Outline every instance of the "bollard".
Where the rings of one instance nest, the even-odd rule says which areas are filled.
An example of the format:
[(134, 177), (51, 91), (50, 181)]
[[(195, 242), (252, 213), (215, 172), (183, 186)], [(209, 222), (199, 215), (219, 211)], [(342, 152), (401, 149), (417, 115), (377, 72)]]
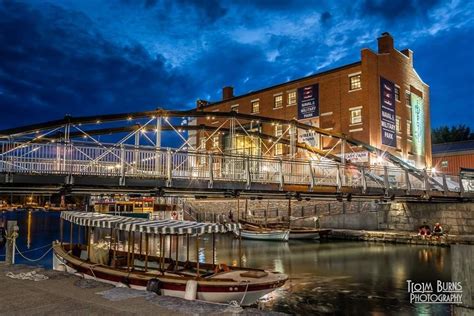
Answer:
[(16, 239), (18, 236), (18, 230), (17, 221), (8, 221), (7, 224), (7, 240), (6, 255), (5, 259), (7, 264), (15, 264), (15, 255)]

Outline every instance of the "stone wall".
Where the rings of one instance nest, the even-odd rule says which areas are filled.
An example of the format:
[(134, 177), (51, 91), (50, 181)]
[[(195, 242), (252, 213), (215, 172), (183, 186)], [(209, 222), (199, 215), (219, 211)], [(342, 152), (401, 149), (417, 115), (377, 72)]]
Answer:
[[(383, 203), (355, 201), (351, 202), (340, 202), (334, 201), (330, 202), (316, 201), (295, 201), (291, 202), (292, 216), (317, 216), (319, 220), (319, 226), (323, 228), (355, 229), (362, 230), (415, 231), (417, 231), (419, 226), (425, 223), (432, 226), (438, 221), (448, 234), (474, 234), (474, 203), (438, 203), (416, 202), (403, 202)], [(245, 201), (241, 199), (237, 208), (237, 200), (191, 200), (187, 201), (187, 207), (200, 214), (204, 214), (209, 221), (214, 214), (228, 215), (231, 210), (235, 219), (239, 208), (241, 218), (245, 217)], [(286, 220), (288, 215), (288, 200), (248, 200), (247, 205), (247, 216), (275, 218), (276, 217)]]

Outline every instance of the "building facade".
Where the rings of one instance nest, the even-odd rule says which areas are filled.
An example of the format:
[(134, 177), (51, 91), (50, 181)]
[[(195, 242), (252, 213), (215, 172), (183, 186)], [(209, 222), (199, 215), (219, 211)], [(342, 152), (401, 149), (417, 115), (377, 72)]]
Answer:
[(462, 168), (474, 169), (474, 141), (464, 141), (448, 143), (436, 144), (433, 145), (433, 167), (437, 170), (449, 174), (458, 175)]
[[(207, 112), (236, 112), (290, 120), (295, 119), (301, 122), (330, 131), (338, 132), (393, 154), (420, 168), (431, 168), (430, 110), (429, 101), (429, 86), (423, 82), (413, 67), (413, 52), (408, 49), (400, 51), (394, 47), (394, 40), (390, 34), (384, 33), (378, 39), (378, 52), (366, 48), (361, 50), (361, 60), (354, 63), (235, 97), (231, 86), (223, 88), (223, 97), (221, 101), (211, 103), (198, 100), (197, 109)], [(276, 144), (269, 153), (260, 144), (248, 139), (246, 135), (234, 136), (234, 140), (229, 140), (229, 134), (221, 133), (210, 139), (198, 134), (197, 141), (202, 149), (212, 150), (217, 148), (221, 151), (243, 154), (282, 156), (287, 157), (296, 155), (289, 146), (284, 144)], [(253, 129), (277, 137), (297, 134), (297, 141), (307, 143), (322, 150), (330, 150), (334, 147), (335, 154), (339, 154), (336, 144), (337, 139), (312, 133), (288, 129), (290, 127), (280, 125), (260, 127), (254, 123)], [(358, 147), (345, 150), (345, 154), (351, 161), (363, 163), (375, 163), (377, 159)], [(197, 124), (219, 126), (224, 120), (206, 117), (198, 119)]]

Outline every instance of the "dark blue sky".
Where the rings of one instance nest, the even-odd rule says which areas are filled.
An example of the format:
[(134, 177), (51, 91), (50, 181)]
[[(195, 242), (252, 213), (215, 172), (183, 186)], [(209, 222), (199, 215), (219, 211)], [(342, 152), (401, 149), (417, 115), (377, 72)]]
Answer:
[(473, 126), (474, 116), (472, 92), (474, 88), (474, 1), (403, 0), (296, 1), (251, 1), (177, 0), (171, 1), (149, 0), (94, 1), (90, 0), (40, 1), (33, 0), (18, 2), (0, 1), (0, 128), (63, 117), (65, 114), (80, 115), (148, 110), (158, 107), (181, 109), (194, 107), (197, 98), (219, 100), (222, 86), (233, 85), (237, 95), (359, 60), (361, 47), (376, 49), (376, 38), (386, 30), (393, 35), (399, 49), (410, 48), (414, 51), (415, 67), (420, 75), (431, 87), (432, 127), (462, 123)]

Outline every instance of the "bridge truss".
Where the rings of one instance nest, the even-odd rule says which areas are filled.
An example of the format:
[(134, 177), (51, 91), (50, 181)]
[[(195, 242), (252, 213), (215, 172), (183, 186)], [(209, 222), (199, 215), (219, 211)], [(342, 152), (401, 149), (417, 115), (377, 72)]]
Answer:
[[(172, 111), (159, 109), (152, 111), (79, 117), (67, 116), (63, 119), (9, 129), (0, 131), (0, 192), (25, 194), (34, 192), (38, 194), (67, 193), (71, 194), (136, 193), (164, 196), (170, 195), (215, 196), (237, 196), (310, 199), (361, 199), (448, 200), (471, 199), (472, 193), (469, 184), (456, 175), (449, 175), (418, 169), (396, 156), (342, 134), (322, 129), (293, 120), (278, 119), (234, 112)], [(326, 151), (298, 140), (297, 134), (309, 132), (333, 139), (333, 146)], [(379, 165), (365, 165), (347, 161), (344, 154), (360, 147), (379, 159)], [(260, 151), (258, 155), (238, 152), (235, 142), (240, 135)], [(271, 154), (279, 143), (289, 147), (289, 154), (284, 157), (276, 157)], [(210, 144), (216, 135), (227, 137), (230, 149)], [(282, 126), (279, 137), (264, 131), (275, 125)]]

